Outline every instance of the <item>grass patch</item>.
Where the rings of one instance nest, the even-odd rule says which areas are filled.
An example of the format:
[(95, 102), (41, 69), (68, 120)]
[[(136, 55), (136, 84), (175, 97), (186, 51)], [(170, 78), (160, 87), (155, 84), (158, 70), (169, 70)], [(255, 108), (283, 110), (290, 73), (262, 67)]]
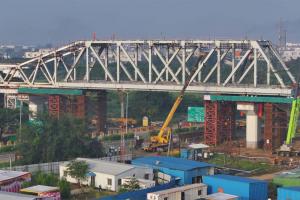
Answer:
[(261, 162), (249, 161), (251, 160), (243, 159), (238, 157), (234, 157), (223, 154), (216, 154), (209, 161), (208, 159), (208, 163), (214, 164), (221, 167), (225, 167), (242, 170), (249, 171), (253, 171), (253, 173), (258, 174), (267, 173), (265, 172), (270, 173), (277, 170), (277, 167), (267, 163)]

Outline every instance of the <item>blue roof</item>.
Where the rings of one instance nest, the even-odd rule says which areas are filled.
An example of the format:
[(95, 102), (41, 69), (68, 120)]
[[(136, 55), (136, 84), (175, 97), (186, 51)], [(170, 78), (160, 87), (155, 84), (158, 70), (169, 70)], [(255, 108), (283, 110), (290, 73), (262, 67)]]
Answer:
[(189, 160), (181, 158), (170, 157), (162, 156), (151, 156), (147, 157), (143, 157), (135, 159), (132, 162), (132, 164), (137, 165), (141, 165), (151, 167), (160, 167), (172, 169), (179, 170), (183, 171), (190, 170), (197, 168), (202, 168), (214, 166), (214, 165), (208, 163)]
[(281, 187), (277, 189), (290, 190), (300, 192), (300, 187), (298, 186), (295, 186), (291, 187)]
[(205, 176), (207, 177), (219, 179), (222, 179), (235, 181), (249, 183), (256, 183), (260, 182), (263, 183), (267, 183), (267, 181), (260, 180), (251, 178), (236, 176), (228, 175), (220, 174), (216, 174), (218, 175), (209, 176)]

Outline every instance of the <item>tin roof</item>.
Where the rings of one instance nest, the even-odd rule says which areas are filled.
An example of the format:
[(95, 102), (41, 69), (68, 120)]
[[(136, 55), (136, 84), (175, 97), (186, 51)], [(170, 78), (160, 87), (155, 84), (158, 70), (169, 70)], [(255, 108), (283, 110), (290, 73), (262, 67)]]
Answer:
[(27, 174), (31, 174), (29, 172), (13, 171), (0, 170), (0, 182), (4, 181), (8, 181), (8, 180), (20, 177)]
[(56, 187), (41, 185), (35, 185), (37, 186), (33, 186), (19, 190), (22, 192), (30, 193), (35, 194), (37, 194), (45, 192), (50, 192), (59, 191), (59, 189), (60, 188)]
[(227, 175), (222, 174), (219, 174), (211, 176), (206, 176), (204, 177), (209, 177), (218, 179), (222, 179), (235, 181), (249, 183), (255, 183), (259, 182), (263, 183), (267, 183), (266, 181), (250, 178), (237, 176)]
[(172, 188), (170, 189), (162, 190), (154, 192), (151, 193), (154, 194), (161, 195), (168, 194), (176, 192), (184, 191), (196, 188), (200, 188), (207, 187), (205, 184), (199, 183), (195, 183), (197, 184), (191, 184), (179, 187)]
[(158, 168), (160, 167), (172, 169), (184, 171), (191, 170), (197, 168), (202, 168), (214, 166), (214, 165), (208, 163), (189, 160), (181, 158), (170, 157), (162, 156), (151, 156), (147, 157), (141, 157), (133, 160), (131, 164), (140, 165), (151, 167)]
[(288, 190), (300, 192), (300, 186), (296, 186), (292, 187), (281, 187), (278, 189)]
[[(100, 173), (113, 175), (117, 175), (127, 171), (135, 168), (137, 167), (141, 168), (139, 166), (135, 166), (133, 165), (115, 162), (96, 159), (80, 158), (75, 159), (77, 160), (81, 160), (86, 161), (89, 166), (89, 171), (95, 173)], [(65, 166), (69, 163), (67, 162), (66, 161), (63, 165)]]
[(18, 193), (8, 192), (0, 191), (0, 199), (11, 200), (35, 200), (39, 197), (35, 196), (22, 194)]
[(205, 198), (205, 199), (210, 200), (231, 200), (235, 198), (237, 198), (239, 197), (234, 195), (223, 193), (215, 193), (213, 194), (207, 195)]

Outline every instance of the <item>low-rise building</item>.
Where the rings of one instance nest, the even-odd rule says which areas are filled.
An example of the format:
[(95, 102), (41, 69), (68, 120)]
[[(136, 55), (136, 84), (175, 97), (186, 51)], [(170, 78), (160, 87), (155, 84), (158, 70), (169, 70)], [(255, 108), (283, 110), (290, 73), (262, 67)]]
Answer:
[(198, 183), (196, 184), (192, 184), (173, 188), (150, 193), (147, 194), (147, 200), (180, 200), (184, 199), (189, 200), (197, 200), (197, 199), (205, 197), (207, 194), (207, 186), (204, 184)]
[[(101, 188), (113, 191), (118, 191), (122, 184), (122, 178), (133, 177), (140, 179), (153, 180), (153, 171), (151, 168), (132, 165), (121, 163), (115, 162), (96, 159), (79, 158), (76, 160), (81, 160), (86, 161), (89, 166), (89, 171), (90, 171), (87, 175), (88, 178), (83, 184)], [(59, 169), (61, 178), (65, 177), (69, 182), (73, 183), (77, 183), (77, 180), (69, 176), (67, 172), (67, 166), (68, 162), (63, 162), (65, 163), (60, 164)]]
[(209, 176), (203, 176), (203, 183), (207, 185), (208, 189), (207, 194), (211, 194), (219, 192), (225, 193), (238, 196), (240, 198), (238, 199), (261, 200), (266, 200), (268, 197), (268, 183), (265, 181), (250, 178), (235, 176), (226, 175), (218, 174), (219, 175)]
[(27, 195), (18, 193), (8, 192), (0, 191), (0, 199), (3, 200), (41, 200), (41, 198), (36, 196), (31, 195)]
[(0, 170), (0, 189), (1, 191), (12, 192), (19, 192), (20, 189), (23, 182), (27, 182), (31, 180), (31, 173), (27, 172), (13, 171)]
[(203, 198), (203, 200), (238, 200), (238, 196), (224, 193), (218, 192), (219, 193), (214, 193), (206, 196), (206, 197)]
[(25, 194), (29, 194), (37, 196), (42, 199), (60, 200), (61, 198), (60, 192), (58, 187), (47, 186), (43, 185), (35, 185), (37, 186), (33, 186), (26, 188), (21, 189), (20, 192)]
[(214, 175), (214, 165), (207, 163), (184, 159), (180, 158), (160, 156), (151, 156), (149, 157), (143, 157), (132, 160), (132, 164), (146, 167), (150, 167), (154, 169), (158, 174), (159, 172), (173, 177), (179, 179), (179, 183), (180, 185), (196, 183), (202, 183), (202, 176), (210, 175)]

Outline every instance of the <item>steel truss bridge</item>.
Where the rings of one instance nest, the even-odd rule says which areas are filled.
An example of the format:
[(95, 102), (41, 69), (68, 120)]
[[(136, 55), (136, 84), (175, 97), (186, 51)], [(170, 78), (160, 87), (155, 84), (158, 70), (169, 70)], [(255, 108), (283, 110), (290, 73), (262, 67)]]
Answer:
[(173, 91), (180, 91), (198, 57), (205, 53), (205, 58), (200, 62), (187, 90), (194, 92), (226, 94), (282, 96), (291, 96), (292, 90), (291, 85), (296, 83), (294, 76), (282, 60), (277, 52), (269, 41), (261, 41), (243, 40), (239, 41), (229, 40), (136, 40), (132, 41), (116, 40), (96, 41), (78, 41), (59, 48), (54, 51), (15, 65), (0, 68), (0, 90), (15, 89), (22, 87), (39, 88), (97, 89), (112, 90)]

